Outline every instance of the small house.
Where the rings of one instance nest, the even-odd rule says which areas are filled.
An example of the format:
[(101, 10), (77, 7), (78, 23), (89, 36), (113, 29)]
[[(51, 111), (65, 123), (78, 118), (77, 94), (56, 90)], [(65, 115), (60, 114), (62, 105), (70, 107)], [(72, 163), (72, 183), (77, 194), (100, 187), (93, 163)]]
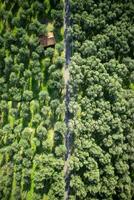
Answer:
[(39, 39), (40, 40), (40, 44), (44, 46), (45, 47), (55, 46), (56, 40), (55, 42), (55, 38), (53, 32), (48, 32), (48, 34), (46, 35), (41, 35)]

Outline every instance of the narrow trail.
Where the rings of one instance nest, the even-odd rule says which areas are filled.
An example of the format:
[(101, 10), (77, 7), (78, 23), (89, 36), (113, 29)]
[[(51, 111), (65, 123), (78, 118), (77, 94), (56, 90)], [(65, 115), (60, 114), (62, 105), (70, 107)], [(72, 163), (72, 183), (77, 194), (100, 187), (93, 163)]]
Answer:
[(70, 25), (70, 7), (69, 0), (64, 0), (64, 6), (65, 10), (64, 17), (64, 28), (65, 32), (64, 37), (65, 57), (66, 63), (65, 61), (64, 69), (64, 73), (65, 91), (65, 102), (66, 110), (65, 117), (65, 121), (67, 129), (67, 131), (65, 137), (66, 153), (65, 158), (64, 171), (65, 183), (65, 187), (64, 200), (68, 200), (69, 199), (70, 185), (70, 177), (69, 166), (69, 162), (71, 154), (71, 147), (72, 139), (71, 134), (69, 130), (69, 121), (70, 117), (69, 108), (70, 95), (69, 90), (69, 66), (71, 54), (71, 48), (69, 40), (67, 36), (68, 28)]

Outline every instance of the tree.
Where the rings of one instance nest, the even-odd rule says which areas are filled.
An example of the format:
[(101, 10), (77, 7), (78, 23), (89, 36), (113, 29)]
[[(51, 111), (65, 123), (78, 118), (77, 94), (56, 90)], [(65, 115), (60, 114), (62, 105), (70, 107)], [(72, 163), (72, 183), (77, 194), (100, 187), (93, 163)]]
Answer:
[(49, 95), (47, 91), (41, 91), (39, 94), (39, 99), (41, 102), (45, 102), (46, 105), (48, 105), (48, 103), (50, 100), (50, 99)]
[(47, 133), (47, 132), (46, 128), (42, 126), (38, 126), (36, 134), (37, 134), (37, 138), (41, 141), (45, 139), (46, 139)]
[(51, 58), (52, 60), (54, 53), (54, 49), (50, 47), (46, 49), (45, 52), (45, 56)]
[(64, 47), (62, 43), (60, 43), (62, 44), (57, 43), (56, 46), (56, 48), (60, 56), (61, 56), (62, 51), (63, 53)]
[(31, 91), (25, 90), (23, 94), (23, 100), (27, 101), (31, 101), (33, 98), (33, 92)]

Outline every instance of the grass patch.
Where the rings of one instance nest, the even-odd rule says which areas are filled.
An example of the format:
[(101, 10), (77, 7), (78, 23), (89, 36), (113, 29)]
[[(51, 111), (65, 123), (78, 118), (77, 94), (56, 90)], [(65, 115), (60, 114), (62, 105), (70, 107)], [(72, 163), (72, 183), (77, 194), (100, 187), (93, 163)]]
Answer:
[(35, 185), (34, 184), (34, 174), (36, 166), (35, 162), (33, 162), (32, 170), (31, 175), (31, 186), (30, 190), (27, 195), (27, 200), (32, 200), (33, 199), (34, 189)]
[(54, 28), (54, 27), (53, 23), (51, 23), (49, 22), (47, 26), (47, 32), (53, 32)]
[(131, 83), (130, 85), (130, 89), (134, 90), (134, 84)]
[(44, 195), (43, 198), (43, 200), (49, 200), (48, 196), (46, 195)]
[(46, 9), (47, 7), (46, 11), (46, 14), (48, 14), (51, 8), (50, 1), (51, 0), (45, 0), (46, 4), (47, 4)]
[(48, 135), (47, 140), (49, 143), (51, 147), (52, 148), (53, 148), (54, 142), (54, 131), (55, 130), (51, 129), (49, 130), (48, 131)]
[(14, 123), (14, 118), (10, 115), (10, 111), (12, 107), (12, 101), (9, 101), (8, 103), (8, 107), (9, 111), (8, 118), (9, 123), (13, 129)]
[(14, 200), (14, 195), (13, 197), (14, 193), (14, 192), (16, 188), (16, 180), (15, 179), (16, 175), (15, 170), (16, 172), (16, 166), (14, 166), (14, 171), (13, 175), (12, 188), (11, 196), (10, 200)]
[(60, 31), (60, 32), (63, 38), (64, 36), (64, 27), (62, 27)]
[(0, 32), (2, 32), (3, 28), (4, 28), (2, 20), (0, 20)]

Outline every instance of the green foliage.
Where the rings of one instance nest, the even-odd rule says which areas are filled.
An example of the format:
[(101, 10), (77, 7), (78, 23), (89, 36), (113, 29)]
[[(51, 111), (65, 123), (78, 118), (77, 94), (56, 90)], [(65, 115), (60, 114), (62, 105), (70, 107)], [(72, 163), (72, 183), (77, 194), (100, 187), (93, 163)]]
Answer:
[[(105, 1), (83, 0), (70, 0), (70, 12), (69, 21), (70, 25), (66, 31), (67, 45), (71, 46), (71, 62), (69, 66), (69, 102), (65, 106), (64, 97), (65, 88), (63, 76), (63, 67), (65, 63), (64, 55), (63, 24), (64, 2), (61, 0), (17, 0), (19, 1), (0, 0), (0, 199), (5, 200), (33, 200), (60, 200), (64, 199), (65, 188), (69, 185), (69, 200), (132, 200), (134, 196), (134, 117), (134, 32), (133, 24), (134, 18), (134, 4), (132, 0), (117, 1), (103, 0)], [(50, 31), (54, 31), (56, 42), (55, 47), (44, 48), (40, 43), (39, 37), (46, 34)], [(70, 138), (71, 148), (65, 145), (67, 135), (68, 131), (71, 136)], [(65, 161), (65, 156), (68, 149), (69, 153), (69, 160)], [(69, 110), (69, 118), (65, 120), (65, 112)], [(68, 176), (65, 173), (66, 161), (69, 166), (67, 170)], [(69, 120), (68, 127), (64, 122)]]
[[(39, 37), (50, 31), (50, 23), (53, 28), (55, 38), (60, 37), (60, 33), (55, 30), (61, 29), (63, 24), (63, 5), (62, 1), (55, 3), (49, 0), (37, 1), (5, 1), (1, 0), (0, 3), (0, 86), (0, 199), (22, 200), (42, 199), (46, 196), (50, 199), (55, 199), (59, 200), (63, 199), (65, 187), (63, 169), (65, 152), (64, 139), (64, 133), (62, 131), (62, 140), (57, 141), (57, 146), (55, 143), (55, 136), (57, 133), (53, 130), (58, 122), (62, 124), (63, 128), (65, 127), (64, 123), (64, 119), (61, 115), (61, 110), (58, 115), (56, 113), (63, 103), (64, 96), (62, 91), (64, 87), (62, 74), (63, 60), (61, 56), (63, 53), (62, 40), (56, 42), (56, 47), (44, 48), (40, 43)], [(50, 66), (56, 66), (51, 72)], [(62, 109), (62, 116), (65, 112), (65, 109)], [(51, 13), (54, 13), (53, 18)]]
[(70, 129), (73, 139), (73, 146), (70, 161), (70, 172), (71, 176), (70, 185), (70, 199), (121, 199), (119, 200), (133, 199), (134, 192), (133, 187), (134, 181), (133, 170), (133, 149), (134, 145), (133, 124), (133, 109), (134, 105), (132, 102), (134, 98), (133, 87), (133, 74), (134, 70), (133, 65), (134, 56), (133, 51), (133, 19), (134, 6), (132, 1), (96, 1), (88, 0), (78, 1), (70, 0), (71, 12), (71, 25), (70, 32), (72, 44), (71, 44), (73, 53), (69, 67), (70, 75), (70, 84), (69, 88), (70, 94), (70, 100), (69, 109), (71, 117), (70, 124)]

